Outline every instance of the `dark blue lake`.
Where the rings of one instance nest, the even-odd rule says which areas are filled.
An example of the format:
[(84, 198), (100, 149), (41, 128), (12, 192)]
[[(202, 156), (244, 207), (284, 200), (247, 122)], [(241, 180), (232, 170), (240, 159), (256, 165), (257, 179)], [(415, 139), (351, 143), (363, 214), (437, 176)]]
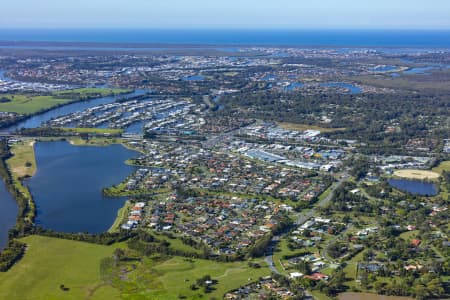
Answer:
[(321, 86), (328, 87), (344, 88), (348, 90), (350, 94), (357, 94), (362, 92), (361, 88), (358, 87), (352, 84), (339, 82), (335, 82), (331, 83), (327, 83), (321, 84)]
[(437, 195), (438, 191), (437, 187), (433, 184), (431, 183), (414, 180), (398, 179), (391, 179), (387, 181), (390, 185), (402, 191), (423, 196), (432, 196)]
[(9, 229), (13, 228), (15, 224), (18, 211), (18, 207), (16, 202), (12, 196), (7, 190), (5, 185), (2, 179), (0, 177), (0, 251), (6, 246), (8, 239), (8, 233)]
[(102, 188), (119, 183), (132, 173), (133, 167), (126, 165), (124, 161), (137, 155), (137, 153), (127, 149), (121, 145), (113, 145), (105, 147), (85, 146), (74, 146), (64, 141), (57, 142), (38, 142), (35, 146), (36, 161), (38, 168), (37, 173), (26, 182), (37, 205), (37, 211), (36, 224), (46, 228), (64, 232), (81, 232), (98, 233), (108, 230), (114, 221), (118, 210), (123, 206), (125, 199), (119, 198), (107, 198), (102, 195)]
[(193, 75), (191, 76), (190, 76), (183, 78), (183, 80), (188, 81), (201, 81), (205, 80), (205, 77), (201, 75)]

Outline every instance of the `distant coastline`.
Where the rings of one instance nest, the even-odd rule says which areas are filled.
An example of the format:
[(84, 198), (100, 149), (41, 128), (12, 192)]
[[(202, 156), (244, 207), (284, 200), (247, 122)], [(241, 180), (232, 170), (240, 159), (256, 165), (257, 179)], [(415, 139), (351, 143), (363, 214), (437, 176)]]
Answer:
[(201, 47), (228, 46), (275, 46), (286, 47), (290, 46), (315, 47), (329, 47), (412, 48), (450, 48), (450, 30), (218, 30), (182, 29), (178, 30), (170, 29), (159, 30), (155, 29), (0, 29), (0, 46), (22, 47), (31, 46), (52, 46), (49, 44), (59, 43), (67, 47), (111, 47), (132, 48), (191, 47), (196, 48)]

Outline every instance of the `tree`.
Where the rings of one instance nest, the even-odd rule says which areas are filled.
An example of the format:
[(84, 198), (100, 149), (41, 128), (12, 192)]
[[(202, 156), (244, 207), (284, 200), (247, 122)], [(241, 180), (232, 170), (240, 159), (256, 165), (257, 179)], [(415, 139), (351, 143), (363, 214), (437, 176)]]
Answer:
[(249, 250), (249, 255), (252, 257), (260, 257), (264, 255), (266, 249), (270, 242), (272, 238), (272, 234), (268, 234), (257, 240), (254, 244)]
[(367, 173), (369, 169), (369, 162), (366, 157), (361, 157), (354, 161), (352, 165), (353, 167), (350, 172), (350, 174), (356, 178), (358, 180), (363, 178)]
[(334, 295), (344, 290), (344, 283), (346, 280), (344, 271), (340, 269), (335, 273), (329, 283), (328, 288), (328, 293)]
[(385, 292), (385, 283), (380, 281), (376, 281), (374, 284), (374, 288), (378, 294), (384, 294)]
[(300, 272), (307, 275), (311, 274), (311, 269), (310, 265), (307, 262), (301, 261), (296, 265), (296, 269)]
[(418, 299), (420, 300), (428, 298), (429, 294), (427, 287), (422, 284), (418, 283), (420, 284), (415, 285), (414, 288), (414, 292), (416, 299)]
[(438, 278), (434, 278), (436, 279), (432, 279), (427, 285), (427, 288), (433, 296), (438, 297), (443, 295), (445, 291), (444, 290), (441, 280)]
[(125, 252), (124, 250), (120, 248), (116, 248), (114, 251), (114, 258), (117, 262), (119, 259), (119, 261), (125, 256)]

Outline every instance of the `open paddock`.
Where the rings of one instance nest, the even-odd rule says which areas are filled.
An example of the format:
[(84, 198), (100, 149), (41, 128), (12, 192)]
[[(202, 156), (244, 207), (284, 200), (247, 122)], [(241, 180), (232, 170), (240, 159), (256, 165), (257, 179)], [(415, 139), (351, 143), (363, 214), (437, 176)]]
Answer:
[(411, 169), (405, 169), (403, 170), (397, 170), (394, 172), (394, 176), (410, 179), (427, 180), (435, 180), (439, 178), (441, 176), (437, 173), (432, 171), (421, 170)]

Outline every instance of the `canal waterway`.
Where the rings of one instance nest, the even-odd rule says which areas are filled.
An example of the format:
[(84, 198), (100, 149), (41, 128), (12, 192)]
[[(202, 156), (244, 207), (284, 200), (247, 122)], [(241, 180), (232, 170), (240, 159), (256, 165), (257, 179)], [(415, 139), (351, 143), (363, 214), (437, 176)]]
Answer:
[(38, 168), (36, 174), (25, 182), (29, 188), (37, 207), (36, 224), (48, 229), (64, 232), (81, 232), (98, 233), (106, 231), (113, 223), (117, 215), (117, 211), (123, 206), (125, 199), (104, 197), (102, 193), (102, 188), (117, 184), (124, 180), (127, 176), (131, 174), (134, 168), (125, 164), (126, 160), (134, 157), (138, 154), (120, 145), (112, 145), (103, 147), (85, 146), (74, 146), (64, 141), (57, 142), (39, 142), (35, 144), (35, 154)]
[(74, 113), (80, 111), (99, 105), (111, 103), (115, 102), (117, 99), (125, 97), (131, 97), (145, 94), (147, 90), (137, 90), (132, 93), (125, 95), (110, 96), (106, 97), (98, 98), (86, 101), (76, 102), (59, 107), (53, 109), (48, 111), (31, 117), (5, 129), (9, 131), (14, 131), (23, 128), (35, 128), (39, 127), (43, 123), (55, 118), (68, 114)]
[[(118, 208), (122, 207), (124, 199), (105, 199), (101, 194), (101, 188), (118, 183), (131, 173), (132, 168), (122, 163), (127, 159), (133, 156), (134, 152), (126, 149), (119, 145), (115, 145), (108, 147), (76, 147), (64, 142), (57, 143), (37, 143), (35, 148), (38, 165), (38, 174), (27, 182), (33, 190), (32, 194), (38, 199), (38, 211), (37, 222), (48, 228), (65, 231), (86, 231), (95, 233), (107, 230), (114, 220)], [(147, 90), (136, 90), (135, 92), (125, 95), (104, 97), (81, 102), (72, 103), (31, 117), (4, 130), (13, 131), (22, 128), (36, 128), (48, 120), (67, 114), (79, 111), (102, 104), (111, 103), (122, 97), (130, 97), (144, 94)], [(0, 250), (7, 244), (8, 231), (14, 226), (18, 211), (17, 203), (5, 188), (4, 182), (0, 179)], [(60, 184), (69, 190), (73, 196), (67, 199), (59, 197), (52, 206), (49, 201), (53, 198), (51, 189), (46, 191), (45, 185), (54, 185), (53, 179), (61, 180)], [(87, 206), (85, 212), (81, 214), (81, 218), (77, 217), (80, 227), (75, 226), (73, 217), (80, 212), (79, 210), (72, 214), (71, 207), (74, 196), (84, 200), (77, 202), (83, 205), (92, 200), (92, 207)], [(61, 170), (53, 169), (53, 175), (47, 175), (47, 166), (40, 163), (52, 163), (47, 159), (55, 158), (54, 164), (62, 163), (64, 153), (70, 154), (65, 161), (72, 168)], [(92, 170), (84, 168), (77, 171), (81, 182), (73, 181), (72, 176), (65, 176), (69, 174), (75, 175), (78, 161), (81, 167), (90, 162)], [(58, 213), (66, 210), (67, 216), (61, 219), (66, 219), (67, 223), (58, 220)], [(4, 76), (4, 71), (0, 71), (0, 80), (11, 80)], [(83, 188), (78, 190), (79, 184), (86, 185), (87, 189)], [(88, 154), (84, 163), (82, 158), (83, 154)], [(43, 182), (42, 186), (35, 186), (36, 182)], [(91, 178), (91, 181), (82, 181), (87, 178)], [(86, 170), (85, 176), (80, 175)], [(95, 175), (100, 176), (97, 180)], [(97, 213), (96, 218), (92, 216)], [(62, 180), (67, 177), (67, 181)]]

